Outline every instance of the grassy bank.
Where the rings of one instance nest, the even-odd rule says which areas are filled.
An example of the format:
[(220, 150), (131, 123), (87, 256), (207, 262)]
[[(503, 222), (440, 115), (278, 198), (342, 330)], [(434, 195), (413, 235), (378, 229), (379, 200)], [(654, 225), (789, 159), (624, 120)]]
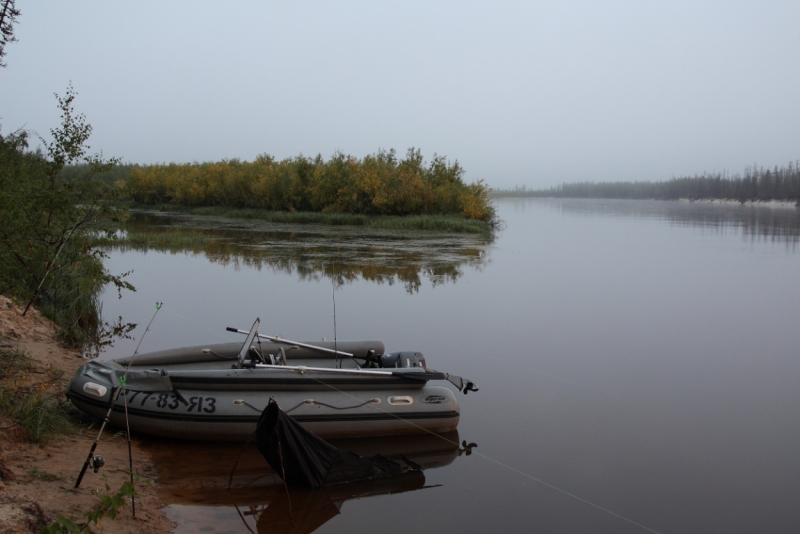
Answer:
[(292, 212), (251, 208), (207, 207), (201, 207), (176, 204), (158, 204), (152, 205), (134, 202), (123, 204), (130, 209), (142, 209), (230, 218), (254, 219), (274, 223), (307, 224), (320, 224), (334, 226), (357, 226), (374, 229), (409, 230), (427, 230), (460, 233), (489, 234), (495, 228), (490, 222), (465, 218), (459, 215), (436, 214), (410, 215), (404, 216), (311, 212), (296, 211)]
[(67, 416), (65, 403), (59, 400), (62, 372), (52, 367), (47, 368), (44, 373), (34, 368), (33, 363), (26, 353), (18, 349), (2, 348), (0, 352), (0, 414), (14, 421), (10, 428), (18, 427), (28, 441), (35, 443), (46, 443), (51, 437), (70, 432), (74, 427)]

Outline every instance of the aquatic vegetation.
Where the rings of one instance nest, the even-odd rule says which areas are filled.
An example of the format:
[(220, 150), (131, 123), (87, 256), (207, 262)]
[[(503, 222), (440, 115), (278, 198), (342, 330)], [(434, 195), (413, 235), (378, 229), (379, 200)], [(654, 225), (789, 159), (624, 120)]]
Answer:
[(109, 251), (144, 251), (153, 250), (175, 254), (184, 253), (203, 255), (211, 262), (238, 268), (244, 266), (296, 274), (302, 280), (330, 279), (341, 285), (360, 279), (382, 284), (401, 283), (410, 294), (418, 291), (426, 278), (434, 285), (455, 282), (463, 275), (465, 268), (482, 269), (489, 261), (489, 249), (494, 239), (494, 234), (474, 234), (439, 231), (362, 227), (295, 224), (276, 224), (258, 219), (249, 220), (167, 213), (134, 211), (126, 223), (126, 231), (112, 240), (101, 241), (100, 245)]
[(142, 209), (238, 219), (258, 220), (271, 223), (300, 224), (319, 224), (331, 226), (354, 226), (372, 229), (405, 230), (425, 230), (458, 233), (487, 234), (492, 231), (492, 226), (485, 222), (473, 219), (467, 219), (459, 215), (443, 214), (396, 216), (387, 216), (341, 213), (277, 211), (251, 208), (231, 208), (220, 206), (196, 207), (184, 205), (159, 204), (151, 206), (139, 203), (124, 203), (131, 210)]

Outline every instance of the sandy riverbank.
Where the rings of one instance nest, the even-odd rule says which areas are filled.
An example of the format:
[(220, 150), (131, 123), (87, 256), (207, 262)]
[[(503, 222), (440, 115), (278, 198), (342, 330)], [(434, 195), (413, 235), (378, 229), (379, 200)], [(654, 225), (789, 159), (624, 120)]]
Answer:
[[(115, 492), (128, 478), (128, 449), (125, 437), (115, 436), (116, 429), (107, 429), (96, 451), (106, 459), (106, 465), (98, 474), (88, 471), (78, 490), (73, 488), (77, 476), (97, 435), (97, 426), (89, 429), (85, 422), (78, 425), (79, 430), (72, 435), (51, 439), (45, 447), (25, 441), (23, 433), (10, 419), (0, 416), (0, 533), (35, 532), (48, 525), (60, 514), (80, 518), (82, 514), (98, 504), (101, 495), (109, 493), (106, 484)], [(22, 318), (21, 309), (0, 295), (0, 346), (23, 350), (33, 361), (33, 374), (43, 373), (49, 364), (62, 371), (64, 386), (84, 360), (79, 353), (61, 348), (54, 339), (52, 324), (32, 309)], [(159, 501), (156, 486), (145, 484), (144, 479), (157, 479), (157, 473), (147, 454), (133, 439), (134, 471), (143, 478), (136, 485), (136, 519), (132, 518), (130, 505), (122, 510), (115, 520), (105, 519), (92, 531), (112, 534), (144, 533), (157, 534), (172, 532), (175, 526), (162, 511), (164, 505)]]

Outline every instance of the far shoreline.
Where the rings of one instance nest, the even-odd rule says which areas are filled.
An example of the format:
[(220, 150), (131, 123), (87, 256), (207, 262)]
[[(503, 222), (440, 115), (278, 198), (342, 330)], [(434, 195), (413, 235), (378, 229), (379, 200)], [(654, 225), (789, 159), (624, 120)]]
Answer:
[(578, 200), (611, 200), (634, 201), (652, 201), (686, 203), (696, 203), (712, 205), (737, 206), (762, 207), (773, 208), (800, 208), (800, 200), (744, 200), (717, 198), (693, 198), (683, 197), (675, 199), (643, 198), (594, 197), (582, 197), (530, 194), (518, 194), (501, 192), (500, 194), (493, 194), (491, 198), (495, 200), (522, 199), (556, 199), (563, 200), (567, 199)]
[(677, 202), (696, 203), (732, 206), (737, 205), (755, 207), (782, 208), (796, 208), (800, 207), (800, 201), (788, 200), (751, 200), (741, 201), (733, 199), (701, 199), (679, 198)]

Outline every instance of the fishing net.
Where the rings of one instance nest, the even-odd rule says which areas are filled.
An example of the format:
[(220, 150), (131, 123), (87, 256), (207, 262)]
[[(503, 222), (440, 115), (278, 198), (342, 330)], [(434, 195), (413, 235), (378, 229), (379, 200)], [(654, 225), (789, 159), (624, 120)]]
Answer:
[(353, 453), (338, 449), (304, 428), (281, 410), (272, 398), (262, 413), (255, 434), (255, 442), (260, 452), (275, 471), (288, 485), (315, 488), (344, 483), (398, 475), (419, 467), (410, 462), (402, 464), (378, 455), (366, 459)]

